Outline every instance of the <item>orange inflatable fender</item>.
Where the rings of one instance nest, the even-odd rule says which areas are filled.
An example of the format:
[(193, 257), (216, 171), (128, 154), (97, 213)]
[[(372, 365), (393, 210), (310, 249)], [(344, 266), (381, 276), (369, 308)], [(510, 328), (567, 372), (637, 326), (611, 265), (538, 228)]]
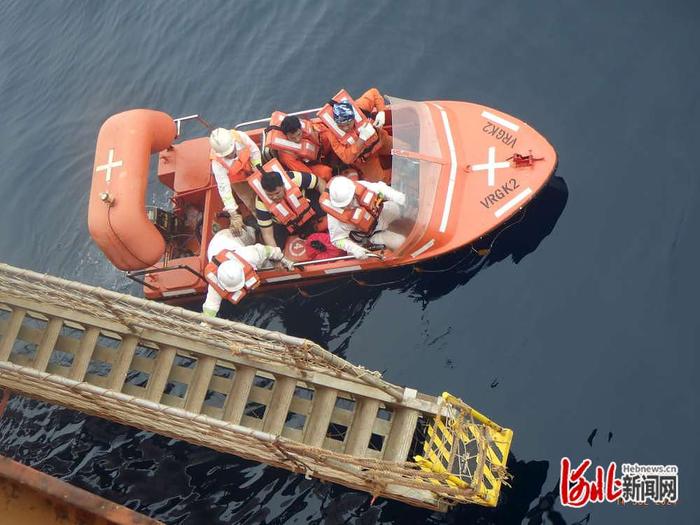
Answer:
[(147, 268), (160, 260), (165, 250), (165, 240), (155, 226), (149, 221), (146, 211), (146, 194), (148, 183), (150, 155), (170, 147), (176, 136), (176, 126), (171, 116), (163, 112), (143, 109), (137, 109), (116, 114), (105, 121), (100, 130), (97, 141), (88, 212), (88, 225), (91, 236), (110, 261), (118, 268), (125, 271)]

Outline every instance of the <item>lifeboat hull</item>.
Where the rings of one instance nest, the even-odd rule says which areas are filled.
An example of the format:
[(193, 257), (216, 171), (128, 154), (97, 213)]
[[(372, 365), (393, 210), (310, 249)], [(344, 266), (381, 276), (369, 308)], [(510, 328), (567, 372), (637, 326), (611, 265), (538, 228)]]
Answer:
[[(404, 151), (395, 134), (393, 158), (404, 157), (417, 164), (430, 166), (428, 183), (422, 170), (415, 183), (420, 187), (419, 215), (400, 250), (362, 261), (348, 257), (322, 262), (309, 262), (301, 239), (290, 238), (285, 249), (287, 257), (306, 264), (292, 271), (274, 268), (259, 271), (262, 284), (254, 293), (280, 287), (299, 286), (347, 276), (360, 272), (379, 270), (415, 264), (467, 246), (495, 230), (530, 202), (547, 183), (557, 167), (557, 155), (551, 144), (537, 131), (522, 120), (483, 105), (453, 101), (416, 102), (424, 128), (419, 147)], [(206, 264), (206, 248), (217, 227), (227, 227), (218, 216), (223, 207), (213, 177), (209, 172), (208, 149), (205, 138), (187, 140), (171, 145), (176, 133), (172, 119), (163, 113), (153, 112), (138, 114), (139, 124), (127, 112), (114, 122), (107, 121), (100, 132), (90, 202), (90, 232), (115, 266), (126, 270), (147, 269), (140, 275), (147, 298), (175, 303), (190, 303), (206, 292), (206, 283), (200, 272)], [(160, 180), (174, 190), (173, 201), (177, 212), (184, 215), (194, 208), (201, 216), (201, 229), (196, 232), (199, 248), (173, 257), (160, 233), (146, 217), (144, 203), (149, 153), (161, 151), (158, 172)], [(105, 164), (122, 158), (116, 152), (124, 152), (126, 169), (113, 171), (112, 180), (105, 180)], [(258, 120), (260, 127), (244, 131), (260, 146), (266, 122)], [(410, 101), (388, 105), (387, 129), (392, 130), (391, 113)], [(100, 197), (107, 191), (116, 200), (109, 207)], [(311, 109), (307, 118), (315, 118)]]
[(547, 183), (555, 171), (558, 162), (554, 147), (538, 132), (522, 120), (485, 106), (466, 102), (441, 101), (427, 103), (432, 113), (444, 163), (435, 195), (433, 213), (423, 235), (414, 240), (412, 252), (404, 255), (404, 263), (438, 256), (471, 244), (496, 229), (529, 203)]

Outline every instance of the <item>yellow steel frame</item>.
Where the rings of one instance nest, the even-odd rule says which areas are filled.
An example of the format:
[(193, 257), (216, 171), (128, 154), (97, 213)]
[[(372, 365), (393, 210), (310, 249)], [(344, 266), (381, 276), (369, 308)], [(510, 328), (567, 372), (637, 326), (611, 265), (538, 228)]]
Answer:
[[(432, 479), (431, 483), (465, 490), (463, 495), (455, 495), (454, 499), (493, 507), (497, 505), (513, 434), (512, 430), (501, 427), (451, 394), (444, 392), (441, 397), (445, 406), (435, 417), (432, 423), (427, 429), (427, 438), (424, 443), (423, 454), (413, 458), (423, 471), (441, 474), (440, 479)], [(454, 451), (458, 449), (456, 439), (462, 442), (464, 448), (473, 441), (477, 442), (478, 451), (476, 459), (476, 468), (473, 474), (465, 479), (451, 472), (455, 461), (460, 461)]]

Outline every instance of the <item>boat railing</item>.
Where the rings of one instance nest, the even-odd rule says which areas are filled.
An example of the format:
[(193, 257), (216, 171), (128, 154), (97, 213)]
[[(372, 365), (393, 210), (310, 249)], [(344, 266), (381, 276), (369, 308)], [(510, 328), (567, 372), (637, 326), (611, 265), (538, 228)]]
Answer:
[(183, 122), (194, 120), (200, 123), (203, 127), (209, 131), (211, 131), (215, 128), (204, 118), (197, 114), (192, 114), (194, 115), (190, 115), (173, 119), (176, 125), (176, 132), (177, 130), (176, 138), (181, 136), (181, 126)]
[[(270, 116), (265, 118), (243, 122), (236, 124), (233, 128), (238, 130), (243, 127), (258, 125), (270, 122)], [(288, 116), (296, 116), (303, 115), (309, 113), (317, 113), (321, 109), (320, 107), (311, 109), (303, 110), (285, 114)]]
[[(344, 255), (346, 256), (331, 257), (333, 258), (316, 259), (307, 261), (303, 261), (294, 263), (294, 267), (302, 267), (310, 265), (339, 261), (344, 260), (355, 259), (355, 256), (351, 255)], [(382, 260), (384, 259), (383, 255), (371, 253), (367, 257), (376, 258)]]
[[(158, 268), (150, 268), (126, 272), (126, 276), (130, 279), (153, 290), (158, 289), (145, 281), (144, 277), (154, 274), (179, 270), (184, 270), (189, 272), (203, 281), (207, 281), (204, 276), (188, 265), (179, 264), (174, 266), (166, 266)], [(300, 268), (305, 266), (347, 260), (356, 258), (352, 255), (345, 255), (336, 257), (303, 261), (294, 263), (294, 267)], [(382, 260), (384, 259), (383, 255), (371, 253), (367, 257), (376, 258)], [(273, 270), (275, 268), (261, 268), (257, 271), (262, 272)]]

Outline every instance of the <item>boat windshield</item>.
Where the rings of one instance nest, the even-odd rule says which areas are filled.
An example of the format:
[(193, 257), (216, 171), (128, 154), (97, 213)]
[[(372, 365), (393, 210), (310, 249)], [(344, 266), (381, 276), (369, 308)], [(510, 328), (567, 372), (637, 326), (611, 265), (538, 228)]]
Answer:
[(393, 138), (391, 186), (406, 195), (406, 204), (401, 209), (401, 218), (390, 225), (389, 230), (405, 236), (406, 240), (396, 254), (401, 255), (409, 251), (415, 241), (423, 236), (432, 214), (436, 191), (442, 167), (441, 151), (430, 110), (425, 102), (416, 102), (387, 96), (390, 102), (391, 128)]

